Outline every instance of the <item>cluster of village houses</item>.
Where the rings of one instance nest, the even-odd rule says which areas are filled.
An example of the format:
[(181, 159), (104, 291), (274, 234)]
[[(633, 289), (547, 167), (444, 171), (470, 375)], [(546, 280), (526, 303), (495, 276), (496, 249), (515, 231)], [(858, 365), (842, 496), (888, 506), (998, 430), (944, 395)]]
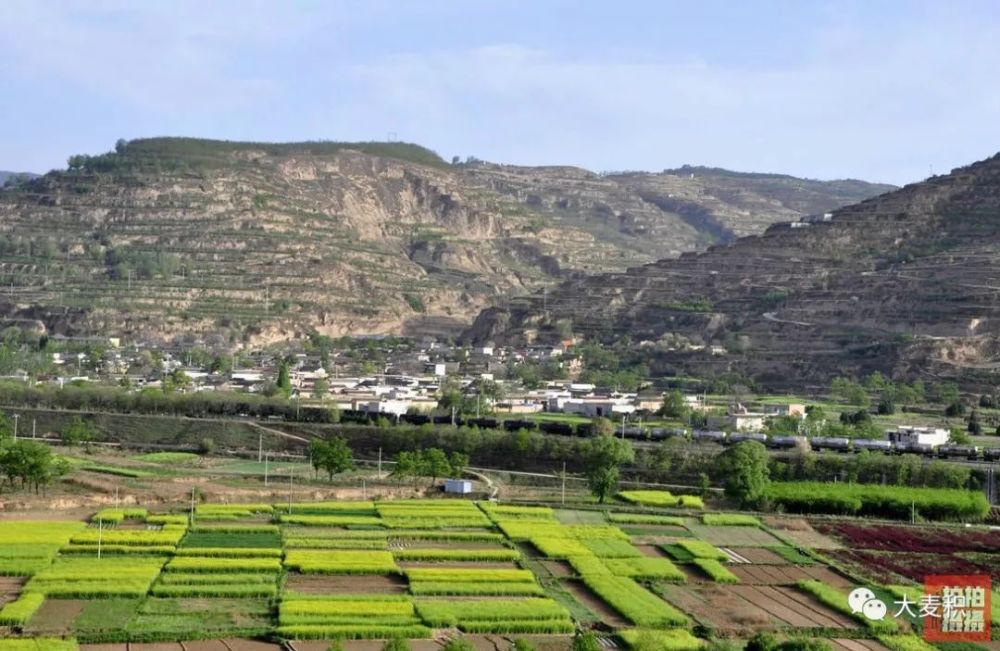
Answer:
[[(409, 413), (429, 413), (438, 407), (441, 388), (445, 382), (467, 388), (477, 382), (495, 382), (504, 388), (496, 401), (484, 396), (483, 411), (503, 415), (530, 415), (544, 412), (635, 421), (654, 414), (663, 405), (664, 393), (652, 391), (626, 392), (575, 381), (552, 381), (537, 389), (524, 389), (515, 381), (503, 381), (512, 365), (528, 361), (560, 363), (567, 376), (574, 377), (581, 371), (579, 358), (564, 357), (565, 346), (530, 347), (522, 349), (498, 349), (489, 345), (463, 350), (460, 360), (456, 360), (456, 349), (431, 342), (414, 350), (387, 351), (377, 372), (360, 373), (358, 359), (337, 354), (323, 365), (315, 355), (297, 354), (288, 370), (294, 397), (302, 400), (320, 398), (332, 407), (394, 417)], [(187, 364), (183, 350), (161, 351), (162, 369), (128, 376), (131, 387), (159, 387), (164, 374), (180, 370), (190, 381), (186, 391), (232, 391), (259, 392), (278, 375), (276, 357), (264, 352), (242, 355), (243, 364), (224, 374)], [(766, 430), (767, 419), (779, 416), (806, 417), (806, 404), (796, 403), (764, 405), (753, 411), (737, 403), (724, 410), (709, 408), (702, 395), (684, 395), (686, 406), (692, 412), (705, 411), (708, 429), (741, 432), (760, 432)], [(105, 379), (100, 375), (126, 374), (133, 365), (133, 353), (125, 352), (113, 338), (97, 373), (80, 374), (85, 359), (83, 355), (65, 356), (55, 353), (54, 362), (65, 371), (56, 381)], [(901, 428), (898, 436), (939, 446), (947, 442), (948, 430), (933, 428)]]

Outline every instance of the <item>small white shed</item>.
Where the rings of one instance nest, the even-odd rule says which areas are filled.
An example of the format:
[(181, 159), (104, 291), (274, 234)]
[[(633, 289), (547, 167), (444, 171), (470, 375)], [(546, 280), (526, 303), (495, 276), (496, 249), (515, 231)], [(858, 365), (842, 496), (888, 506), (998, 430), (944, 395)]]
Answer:
[(472, 493), (472, 483), (470, 480), (454, 479), (446, 479), (444, 485), (444, 490), (446, 493), (457, 494), (468, 494)]

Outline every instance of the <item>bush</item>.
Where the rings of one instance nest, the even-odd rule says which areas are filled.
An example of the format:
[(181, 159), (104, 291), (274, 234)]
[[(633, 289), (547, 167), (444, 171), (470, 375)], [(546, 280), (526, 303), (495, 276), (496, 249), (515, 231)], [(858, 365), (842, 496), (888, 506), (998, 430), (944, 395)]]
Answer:
[(410, 651), (410, 643), (404, 638), (396, 637), (388, 640), (381, 650), (383, 651)]
[(537, 647), (534, 643), (529, 640), (522, 638), (515, 639), (512, 647), (513, 651), (536, 651)]
[(577, 635), (574, 638), (572, 646), (572, 651), (602, 651), (602, 647), (598, 640), (597, 636), (593, 633), (588, 631)]
[(443, 651), (475, 651), (475, 646), (470, 642), (467, 639), (459, 637), (460, 638), (453, 638), (447, 641), (443, 646)]

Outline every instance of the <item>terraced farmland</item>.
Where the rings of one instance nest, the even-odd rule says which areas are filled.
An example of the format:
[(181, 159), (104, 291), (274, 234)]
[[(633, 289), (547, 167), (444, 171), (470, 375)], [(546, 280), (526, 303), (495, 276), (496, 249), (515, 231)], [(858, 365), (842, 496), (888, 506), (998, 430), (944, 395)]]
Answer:
[[(326, 649), (336, 641), (410, 639), (428, 644), (458, 636), (485, 636), (494, 644), (526, 637), (553, 649), (570, 647), (573, 634), (590, 630), (622, 647), (646, 648), (652, 639), (664, 651), (690, 651), (709, 644), (713, 637), (744, 638), (765, 630), (792, 637), (833, 631), (846, 647), (882, 651), (879, 635), (902, 633), (894, 624), (875, 627), (849, 614), (845, 594), (864, 577), (848, 576), (809, 549), (798, 547), (770, 522), (727, 514), (694, 514), (676, 502), (667, 507), (622, 505), (581, 510), (436, 499), (432, 500), (282, 504), (199, 504), (193, 514), (135, 509), (104, 509), (85, 522), (0, 520), (0, 569), (6, 576), (0, 587), (0, 651), (15, 640), (23, 648), (106, 650), (144, 643), (186, 644), (184, 648), (255, 648)], [(988, 533), (972, 532), (963, 546), (942, 531), (912, 536), (915, 553), (932, 553), (929, 548), (990, 556), (996, 547)], [(857, 554), (875, 546), (876, 533), (842, 524), (830, 534), (858, 543)], [(895, 585), (866, 583), (879, 591), (905, 590), (908, 577), (895, 575)], [(632, 536), (619, 527), (640, 522), (642, 530)]]

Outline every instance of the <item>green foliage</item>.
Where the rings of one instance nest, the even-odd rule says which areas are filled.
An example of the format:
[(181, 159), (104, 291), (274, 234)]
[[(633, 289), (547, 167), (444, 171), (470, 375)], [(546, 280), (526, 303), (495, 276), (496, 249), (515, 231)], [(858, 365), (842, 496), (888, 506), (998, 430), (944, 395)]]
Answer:
[(486, 569), (464, 568), (408, 568), (405, 572), (411, 583), (419, 582), (438, 583), (519, 583), (523, 582), (534, 583), (536, 578), (533, 573), (527, 570), (517, 569)]
[(286, 553), (285, 566), (303, 573), (336, 574), (392, 574), (400, 572), (392, 554), (386, 551), (348, 550), (327, 551), (291, 550)]
[(0, 625), (7, 626), (23, 626), (38, 610), (41, 606), (45, 598), (43, 594), (27, 592), (22, 594), (19, 598), (4, 605), (0, 610)]
[(658, 413), (662, 416), (669, 418), (685, 419), (690, 411), (685, 402), (683, 394), (677, 390), (673, 390), (665, 395), (662, 405)]
[(630, 442), (609, 436), (597, 435), (589, 440), (589, 444), (585, 450), (585, 463), (587, 483), (591, 491), (599, 502), (603, 503), (607, 497), (614, 494), (618, 485), (620, 465), (634, 461), (634, 452)]
[(419, 477), (430, 477), (434, 482), (438, 477), (455, 476), (460, 476), (468, 462), (468, 456), (463, 454), (453, 454), (451, 460), (440, 448), (430, 448), (425, 450), (403, 451), (398, 454), (392, 476), (402, 480)]
[(541, 596), (545, 594), (543, 588), (535, 583), (523, 582), (445, 582), (415, 581), (411, 579), (410, 584), (410, 593), (416, 596)]
[(622, 576), (638, 579), (653, 579), (681, 583), (686, 582), (687, 578), (685, 574), (670, 561), (666, 558), (641, 557), (637, 558), (612, 558), (604, 559), (603, 563), (613, 575)]
[(927, 642), (917, 635), (907, 634), (899, 634), (897, 635), (878, 635), (877, 640), (893, 651), (935, 651), (938, 647)]
[(982, 520), (989, 512), (990, 504), (982, 492), (953, 489), (922, 488), (860, 484), (832, 484), (816, 482), (777, 482), (770, 485), (766, 498), (788, 510), (796, 512), (871, 515), (901, 519), (909, 519), (915, 514), (932, 520)]
[(795, 584), (798, 588), (811, 595), (827, 606), (866, 625), (875, 631), (882, 632), (891, 632), (897, 630), (896, 621), (888, 619), (880, 621), (870, 620), (861, 613), (854, 613), (849, 606), (846, 593), (836, 588), (815, 580), (804, 580)]
[(700, 540), (679, 540), (676, 544), (688, 552), (695, 558), (712, 559), (724, 561), (728, 560), (728, 556), (723, 552), (707, 542)]
[(647, 590), (630, 578), (604, 575), (584, 575), (583, 579), (585, 584), (613, 608), (638, 626), (653, 627), (683, 626), (689, 622), (687, 617)]
[(666, 507), (673, 507), (677, 506), (679, 502), (679, 498), (667, 491), (659, 490), (632, 490), (619, 492), (618, 496), (625, 500), (633, 503), (647, 506)]
[(720, 454), (717, 459), (717, 471), (723, 479), (726, 495), (745, 506), (753, 506), (759, 504), (766, 495), (769, 483), (769, 456), (764, 445), (756, 441), (743, 441), (732, 446)]
[(864, 408), (870, 406), (870, 399), (864, 386), (852, 379), (843, 377), (838, 377), (831, 382), (830, 393), (849, 404)]
[(393, 555), (399, 561), (463, 562), (511, 562), (519, 560), (522, 554), (514, 549), (404, 549), (395, 551)]
[(18, 481), (21, 488), (34, 488), (35, 492), (69, 471), (69, 465), (63, 458), (53, 456), (50, 446), (39, 442), (28, 440), (19, 440), (13, 444), (0, 445), (0, 474), (6, 477), (12, 487)]
[(592, 632), (586, 631), (577, 634), (574, 638), (572, 646), (572, 651), (601, 651), (602, 647), (596, 635)]
[[(567, 622), (572, 626), (568, 611), (556, 601), (545, 598), (526, 598), (518, 600), (480, 599), (447, 600), (443, 599), (420, 599), (415, 602), (416, 611), (427, 624), (435, 628), (458, 627), (464, 630), (474, 629), (478, 632), (483, 632), (488, 629), (497, 632), (507, 630), (504, 625), (509, 622), (540, 621), (547, 627), (554, 622), (561, 622), (555, 627), (562, 629)], [(484, 626), (488, 623), (498, 626)]]
[(716, 583), (734, 584), (740, 582), (738, 577), (721, 564), (718, 560), (709, 558), (694, 558), (693, 563), (711, 577)]
[(682, 629), (654, 630), (635, 629), (626, 629), (618, 632), (619, 637), (626, 642), (633, 651), (697, 651), (705, 646), (705, 642), (695, 636), (689, 631)]
[(394, 637), (386, 642), (381, 651), (410, 651), (410, 644), (405, 638), (399, 637)]
[[(684, 518), (675, 516), (666, 516), (643, 514), (621, 513), (613, 513), (608, 513), (608, 520), (613, 523), (620, 524), (648, 524), (653, 525), (676, 526), (682, 527), (685, 523)], [(620, 497), (623, 494), (619, 493)]]
[(345, 438), (337, 436), (326, 439), (313, 438), (310, 442), (310, 455), (313, 467), (317, 470), (322, 470), (328, 473), (329, 479), (332, 483), (335, 474), (355, 469), (353, 454)]
[(722, 513), (717, 514), (706, 514), (702, 515), (702, 523), (707, 525), (720, 526), (751, 526), (760, 527), (762, 524), (759, 519), (753, 516), (744, 514)]

